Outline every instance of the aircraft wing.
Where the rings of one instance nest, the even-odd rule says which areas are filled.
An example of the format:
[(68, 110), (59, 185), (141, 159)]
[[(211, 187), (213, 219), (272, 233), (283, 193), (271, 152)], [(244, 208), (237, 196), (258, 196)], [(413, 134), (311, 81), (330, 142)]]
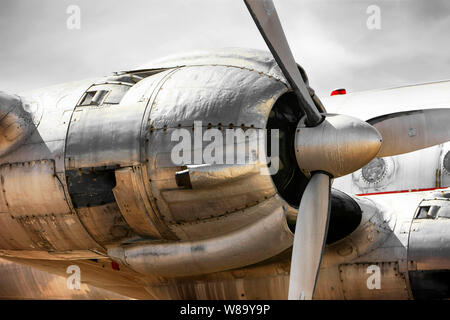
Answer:
[(427, 83), (391, 88), (357, 92), (341, 95), (335, 95), (321, 98), (328, 112), (337, 113), (343, 112), (363, 120), (367, 120), (389, 114), (394, 110), (397, 112), (404, 112), (414, 110), (423, 110), (435, 108), (447, 108), (450, 104), (450, 81), (439, 81)]

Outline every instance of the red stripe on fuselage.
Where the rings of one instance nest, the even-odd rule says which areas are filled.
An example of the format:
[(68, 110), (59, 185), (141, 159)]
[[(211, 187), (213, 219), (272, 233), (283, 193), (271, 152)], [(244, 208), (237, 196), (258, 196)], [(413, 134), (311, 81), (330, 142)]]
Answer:
[(373, 195), (392, 194), (400, 193), (419, 192), (431, 191), (435, 190), (446, 189), (449, 187), (440, 187), (438, 188), (431, 188), (419, 189), (401, 190), (392, 191), (380, 192), (370, 193), (360, 194), (356, 194), (356, 196), (368, 196)]

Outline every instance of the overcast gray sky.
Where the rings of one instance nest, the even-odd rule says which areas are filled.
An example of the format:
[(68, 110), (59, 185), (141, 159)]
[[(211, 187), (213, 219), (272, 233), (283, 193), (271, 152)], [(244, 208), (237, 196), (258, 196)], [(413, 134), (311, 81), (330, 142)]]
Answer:
[[(0, 0), (0, 90), (13, 93), (63, 82), (106, 75), (112, 72), (135, 67), (154, 59), (177, 53), (199, 49), (223, 47), (247, 47), (267, 49), (242, 0), (60, 0)], [(351, 0), (274, 0), (276, 7), (295, 57), (308, 73), (311, 85), (321, 96), (328, 95), (333, 88), (344, 87), (349, 91), (357, 91), (445, 79), (450, 79), (450, 0), (387, 0), (381, 1)], [(366, 12), (368, 6), (373, 4), (381, 8), (381, 30), (369, 30), (366, 25), (369, 16)], [(68, 5), (78, 5), (81, 10), (81, 29), (69, 30), (65, 24), (70, 15), (66, 13)]]

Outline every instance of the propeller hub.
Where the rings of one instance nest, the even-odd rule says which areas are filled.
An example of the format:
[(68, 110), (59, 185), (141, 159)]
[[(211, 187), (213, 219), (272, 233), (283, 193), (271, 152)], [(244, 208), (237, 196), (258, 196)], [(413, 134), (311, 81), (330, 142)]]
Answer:
[(302, 170), (308, 174), (315, 171), (323, 171), (329, 173), (335, 178), (349, 174), (359, 169), (371, 161), (377, 154), (381, 147), (382, 141), (380, 133), (372, 126), (366, 122), (350, 116), (334, 114), (327, 114), (325, 120), (315, 127), (308, 127), (305, 123), (305, 117), (301, 119), (296, 129), (295, 144), (295, 152), (298, 165)]

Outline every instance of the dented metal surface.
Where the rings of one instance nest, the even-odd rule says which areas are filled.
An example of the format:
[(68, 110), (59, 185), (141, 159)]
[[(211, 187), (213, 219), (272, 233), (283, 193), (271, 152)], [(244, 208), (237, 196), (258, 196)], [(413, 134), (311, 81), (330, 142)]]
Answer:
[[(106, 247), (140, 239), (188, 240), (193, 241), (223, 236), (249, 226), (272, 212), (271, 203), (275, 201), (279, 207), (289, 207), (282, 198), (273, 196), (277, 193), (270, 177), (257, 174), (240, 174), (241, 169), (232, 169), (220, 178), (209, 175), (199, 179), (193, 177), (195, 190), (185, 190), (176, 185), (175, 173), (181, 168), (172, 164), (169, 155), (173, 143), (169, 135), (176, 128), (190, 128), (197, 119), (216, 127), (234, 125), (245, 128), (265, 128), (269, 113), (277, 98), (289, 90), (278, 68), (270, 55), (256, 51), (231, 50), (215, 56), (223, 63), (208, 62), (210, 55), (204, 54), (196, 57), (204, 60), (201, 64), (185, 63), (176, 68), (163, 63), (153, 71), (139, 71), (109, 78), (86, 81), (23, 94), (25, 98), (39, 100), (46, 109), (34, 134), (16, 151), (2, 158), (3, 167), (2, 219), (17, 231), (1, 244), (10, 256), (17, 249), (29, 251), (31, 257), (36, 250), (59, 252), (82, 250), (104, 251)], [(108, 102), (109, 97), (126, 85), (120, 101)], [(73, 223), (79, 227), (76, 232), (67, 232), (66, 223)], [(35, 176), (38, 182), (26, 181), (28, 175)], [(23, 194), (29, 194), (25, 202), (18, 201)], [(260, 168), (250, 166), (246, 170), (250, 173)], [(199, 180), (207, 189), (197, 190)], [(221, 202), (211, 206), (218, 199), (211, 194), (219, 195)], [(48, 227), (41, 228), (48, 219)], [(237, 174), (236, 179), (226, 179)], [(18, 166), (19, 158), (24, 164)]]
[[(179, 54), (152, 61), (139, 67), (139, 69), (174, 68), (186, 66), (232, 66), (240, 68), (244, 68), (258, 72), (263, 73), (280, 80), (285, 79), (280, 68), (271, 54), (267, 51), (243, 48), (222, 48), (224, 49), (206, 50), (201, 50), (187, 53)], [(308, 83), (308, 81), (304, 71), (302, 75)]]
[[(255, 222), (235, 231), (221, 236), (195, 241), (171, 242), (137, 243), (123, 246), (119, 248), (112, 248), (108, 250), (108, 255), (121, 261), (132, 269), (142, 274), (159, 275), (171, 277), (204, 274), (237, 268), (262, 261), (280, 253), (290, 247), (293, 240), (293, 236), (287, 225), (283, 208), (276, 205), (276, 199), (272, 199), (270, 214), (261, 213), (261, 217)], [(266, 250), (260, 250), (263, 245)]]
[[(225, 134), (225, 128), (240, 128), (244, 131), (267, 128), (271, 113), (280, 101), (288, 102), (290, 88), (271, 56), (257, 51), (232, 49), (213, 54), (206, 52), (148, 65), (146, 70), (137, 70), (110, 77), (83, 81), (22, 94), (24, 101), (37, 101), (39, 106), (26, 139), (0, 157), (1, 192), (0, 197), (0, 255), (61, 272), (61, 265), (74, 261), (85, 263), (92, 279), (105, 279), (112, 288), (116, 280), (137, 288), (122, 291), (139, 298), (286, 298), (289, 275), (289, 248), (293, 242), (290, 228), (295, 224), (297, 204), (289, 196), (290, 192), (301, 194), (306, 178), (298, 172), (284, 172), (280, 177), (291, 183), (284, 184), (274, 177), (261, 175), (259, 170), (266, 164), (197, 166), (173, 164), (170, 151), (178, 141), (172, 141), (172, 133), (179, 129), (186, 129), (195, 134), (194, 121), (202, 121), (201, 129), (214, 128)], [(431, 290), (411, 285), (411, 279), (423, 279), (421, 272), (446, 269), (448, 225), (443, 220), (416, 222), (413, 217), (424, 194), (414, 197), (352, 197), (361, 209), (361, 222), (326, 247), (317, 285), (316, 299), (392, 298), (399, 299), (416, 297), (418, 290)], [(335, 180), (334, 186), (350, 194), (365, 194), (422, 188), (449, 187), (443, 162), (449, 146), (445, 144), (410, 154), (383, 159), (385, 168), (367, 168)], [(107, 94), (98, 94), (99, 104), (83, 104), (86, 93), (92, 90), (109, 90), (111, 83), (128, 86), (119, 103), (107, 103)], [(101, 269), (88, 259), (108, 259), (108, 254), (121, 261), (120, 268), (127, 268), (127, 276), (119, 280), (114, 271)], [(367, 289), (367, 266), (379, 265), (386, 285), (379, 292)], [(285, 136), (301, 114), (295, 115), (280, 111), (280, 118), (287, 117), (290, 121), (280, 123), (290, 128), (280, 134)], [(285, 167), (291, 164), (288, 152), (282, 163)], [(443, 258), (437, 262), (430, 258), (441, 254)], [(441, 241), (440, 250), (432, 251)]]
[[(170, 229), (179, 239), (194, 240), (203, 232), (207, 233), (200, 238), (208, 237), (208, 232), (200, 223), (198, 232), (192, 222), (221, 217), (222, 228), (217, 235), (234, 230), (237, 226), (232, 218), (228, 225), (226, 216), (234, 212), (253, 206), (275, 194), (275, 190), (270, 176), (248, 175), (238, 181), (228, 180), (217, 181), (214, 174), (207, 173), (201, 183), (205, 185), (216, 184), (213, 189), (198, 189), (197, 179), (198, 173), (193, 173), (194, 189), (190, 190), (177, 185), (175, 177), (184, 168), (171, 162), (171, 151), (178, 141), (172, 141), (172, 133), (179, 128), (191, 129), (194, 125), (194, 121), (202, 121), (203, 129), (211, 128), (222, 129), (234, 127), (239, 128), (265, 128), (270, 110), (277, 98), (288, 90), (285, 84), (265, 74), (249, 69), (230, 66), (201, 65), (184, 67), (177, 69), (167, 77), (149, 102), (150, 120), (143, 132), (148, 140), (146, 147), (147, 169), (151, 181), (152, 195), (156, 199), (155, 206)], [(213, 165), (209, 171), (217, 172), (222, 167)]]

